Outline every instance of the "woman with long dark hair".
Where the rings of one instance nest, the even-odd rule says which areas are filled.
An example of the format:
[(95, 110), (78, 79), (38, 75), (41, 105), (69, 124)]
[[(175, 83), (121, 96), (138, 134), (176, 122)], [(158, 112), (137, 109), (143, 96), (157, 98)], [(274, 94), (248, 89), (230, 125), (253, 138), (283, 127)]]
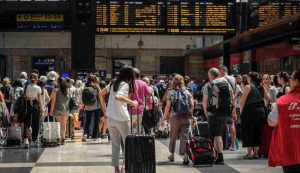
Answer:
[(96, 99), (94, 103), (90, 105), (85, 105), (85, 109), (86, 113), (84, 128), (84, 132), (83, 136), (82, 141), (85, 142), (87, 137), (88, 137), (90, 124), (93, 116), (94, 116), (93, 130), (92, 135), (92, 137), (95, 141), (98, 137), (99, 129), (98, 127), (101, 110), (100, 109), (100, 93), (101, 89), (100, 89), (98, 80), (96, 76), (92, 74), (90, 74), (87, 79), (87, 82), (85, 86), (91, 88), (92, 92), (94, 92)]
[(61, 131), (61, 144), (64, 145), (65, 141), (66, 131), (66, 127), (67, 119), (69, 115), (70, 111), (69, 104), (71, 97), (71, 93), (66, 81), (65, 80), (65, 79), (60, 77), (59, 79), (58, 77), (58, 88), (54, 88), (56, 89), (52, 90), (51, 97), (52, 98), (51, 103), (51, 108), (50, 115), (51, 115), (55, 116), (56, 120), (60, 123)]
[[(255, 72), (251, 72), (249, 75), (249, 84), (245, 86), (242, 95), (240, 108), (241, 112), (242, 130), (242, 135), (243, 147), (247, 147), (248, 153), (242, 159), (258, 159), (258, 151), (262, 141), (263, 127), (265, 123), (265, 114), (264, 103), (265, 105), (264, 99), (268, 101), (270, 100), (266, 91), (263, 87), (260, 82), (260, 78), (259, 74)], [(261, 87), (263, 93), (261, 93), (259, 87)]]
[[(134, 83), (135, 79), (134, 75), (134, 71), (132, 67), (123, 67), (120, 73), (116, 80), (112, 83), (106, 86), (106, 88), (102, 90), (100, 94), (100, 98), (101, 104), (103, 111), (107, 117), (108, 122), (109, 126), (109, 132), (111, 140), (112, 146), (112, 165), (115, 169), (115, 173), (119, 173), (121, 170), (119, 164), (119, 158), (121, 142), (121, 138), (123, 139), (123, 143), (125, 147), (125, 140), (130, 132), (130, 116), (128, 110), (127, 105), (137, 108), (139, 103), (135, 100), (130, 100), (129, 95), (135, 92)], [(109, 98), (107, 106), (105, 100), (105, 96), (109, 93)]]
[(280, 90), (278, 91), (277, 98), (278, 98), (288, 93), (291, 89), (289, 85), (289, 74), (286, 72), (281, 72), (277, 74), (278, 78), (278, 82), (281, 86)]

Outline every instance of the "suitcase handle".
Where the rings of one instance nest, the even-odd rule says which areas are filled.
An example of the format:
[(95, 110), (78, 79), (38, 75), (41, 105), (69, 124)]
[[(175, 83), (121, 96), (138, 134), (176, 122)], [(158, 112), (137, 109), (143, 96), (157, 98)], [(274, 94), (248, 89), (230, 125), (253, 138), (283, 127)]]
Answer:
[(199, 136), (200, 134), (199, 128), (197, 122), (194, 122), (193, 125), (194, 126), (190, 132), (192, 138), (193, 136), (194, 138), (194, 134), (193, 131), (196, 130)]
[[(47, 117), (47, 121), (49, 124), (50, 120), (50, 115), (48, 115)], [(52, 115), (51, 116), (53, 117), (53, 121), (51, 122), (56, 122), (56, 118)]]

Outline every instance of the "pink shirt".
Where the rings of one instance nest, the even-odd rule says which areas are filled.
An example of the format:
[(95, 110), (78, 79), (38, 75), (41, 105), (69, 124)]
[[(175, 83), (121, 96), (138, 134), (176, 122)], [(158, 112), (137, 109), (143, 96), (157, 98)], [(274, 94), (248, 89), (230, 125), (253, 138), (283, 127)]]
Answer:
[(147, 85), (144, 81), (140, 80), (135, 80), (135, 91), (132, 95), (131, 93), (131, 99), (137, 101), (139, 105), (137, 110), (135, 109), (132, 110), (132, 115), (142, 115), (144, 110), (144, 102), (145, 96), (147, 96), (151, 95), (151, 87)]

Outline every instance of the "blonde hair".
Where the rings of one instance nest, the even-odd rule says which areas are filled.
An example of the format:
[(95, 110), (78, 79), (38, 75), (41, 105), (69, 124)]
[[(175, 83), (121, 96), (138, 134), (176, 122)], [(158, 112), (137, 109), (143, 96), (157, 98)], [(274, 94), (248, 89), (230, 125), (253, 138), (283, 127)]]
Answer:
[(148, 77), (143, 77), (142, 81), (143, 80), (148, 86), (150, 83), (150, 81)]
[(174, 76), (171, 86), (172, 89), (176, 89), (177, 88), (182, 89), (186, 89), (184, 79), (182, 75), (177, 74), (177, 75)]

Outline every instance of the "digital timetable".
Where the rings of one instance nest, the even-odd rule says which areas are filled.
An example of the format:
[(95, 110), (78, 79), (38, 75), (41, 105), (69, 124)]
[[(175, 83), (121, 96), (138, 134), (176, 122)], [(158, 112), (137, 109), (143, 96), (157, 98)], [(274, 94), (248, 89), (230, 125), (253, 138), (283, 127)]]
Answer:
[(275, 0), (275, 1), (262, 4), (258, 2), (255, 2), (251, 3), (251, 16), (250, 14), (252, 24), (251, 25), (252, 28), (254, 28), (266, 25), (272, 23), (289, 16), (293, 15), (297, 13), (300, 13), (300, 1), (298, 0)]
[(173, 0), (152, 0), (148, 1), (134, 0), (102, 0), (97, 1), (96, 18), (97, 32), (98, 34), (121, 33), (138, 33), (136, 34), (145, 33), (170, 34), (222, 34), (235, 32), (235, 0), (183, 0), (179, 1)]

